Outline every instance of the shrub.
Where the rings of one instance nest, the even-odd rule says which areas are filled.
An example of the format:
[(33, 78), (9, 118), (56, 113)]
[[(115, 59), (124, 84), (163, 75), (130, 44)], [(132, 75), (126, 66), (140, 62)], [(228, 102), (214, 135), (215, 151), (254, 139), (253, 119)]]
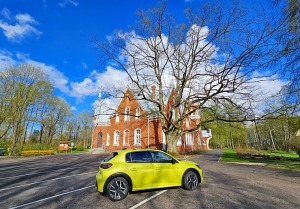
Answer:
[(76, 145), (76, 150), (79, 151), (84, 151), (84, 147), (82, 145), (78, 145), (77, 147)]
[(290, 144), (290, 148), (294, 151), (299, 155), (299, 159), (300, 157), (300, 140), (299, 139), (295, 139), (291, 141)]

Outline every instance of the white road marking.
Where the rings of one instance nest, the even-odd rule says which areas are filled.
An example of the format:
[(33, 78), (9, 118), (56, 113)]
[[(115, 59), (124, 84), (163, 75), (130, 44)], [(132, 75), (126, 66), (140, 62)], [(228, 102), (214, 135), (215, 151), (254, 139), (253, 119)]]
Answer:
[(61, 196), (62, 196), (72, 193), (83, 190), (93, 187), (95, 187), (95, 185), (90, 185), (92, 186), (89, 186), (82, 188), (74, 190), (60, 194), (49, 197), (35, 201), (31, 202), (21, 205), (16, 206), (9, 209), (15, 209), (23, 207), (34, 204), (40, 202), (51, 199)]
[(40, 172), (37, 172), (26, 174), (19, 175), (6, 177), (0, 178), (1, 179), (5, 179), (3, 180), (7, 179), (19, 177), (28, 176), (38, 174), (48, 173), (52, 172), (54, 173), (58, 171), (71, 170), (69, 169), (80, 168), (78, 167), (69, 167), (71, 168), (67, 168), (52, 170)]
[(128, 209), (135, 209), (142, 205), (143, 204), (158, 196), (162, 194), (168, 190), (164, 190), (156, 194), (151, 197), (150, 197), (135, 205)]
[(71, 175), (67, 176), (61, 177), (56, 178), (42, 181), (38, 182), (31, 183), (27, 184), (20, 185), (7, 188), (1, 189), (0, 188), (0, 192), (3, 191), (11, 189), (19, 188), (20, 187), (32, 185), (46, 182), (51, 181), (57, 180), (61, 179), (68, 178), (75, 176), (83, 175), (91, 173), (95, 174), (94, 173), (96, 172), (92, 171), (94, 172), (89, 172), (78, 174)]

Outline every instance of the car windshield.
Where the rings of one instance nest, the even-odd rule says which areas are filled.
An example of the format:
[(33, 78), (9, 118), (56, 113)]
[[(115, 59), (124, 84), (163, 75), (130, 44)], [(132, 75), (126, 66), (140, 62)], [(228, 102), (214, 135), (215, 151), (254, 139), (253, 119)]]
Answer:
[(112, 152), (111, 155), (110, 155), (103, 160), (103, 162), (107, 162), (112, 159), (119, 154), (117, 153), (119, 152)]

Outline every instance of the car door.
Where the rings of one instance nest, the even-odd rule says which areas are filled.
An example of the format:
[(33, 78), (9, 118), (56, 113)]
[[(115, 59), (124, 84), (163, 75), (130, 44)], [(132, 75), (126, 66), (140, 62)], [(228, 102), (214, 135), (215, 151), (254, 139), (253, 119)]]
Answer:
[(129, 175), (132, 181), (133, 186), (133, 190), (136, 190), (149, 189), (153, 187), (153, 166), (150, 151), (135, 151), (126, 154), (126, 164)]
[(153, 167), (154, 171), (153, 182), (153, 186), (157, 188), (158, 187), (181, 186), (182, 175), (182, 172), (180, 168), (180, 166), (177, 160), (176, 160), (170, 156), (162, 152), (156, 151), (151, 151), (151, 153), (153, 160)]

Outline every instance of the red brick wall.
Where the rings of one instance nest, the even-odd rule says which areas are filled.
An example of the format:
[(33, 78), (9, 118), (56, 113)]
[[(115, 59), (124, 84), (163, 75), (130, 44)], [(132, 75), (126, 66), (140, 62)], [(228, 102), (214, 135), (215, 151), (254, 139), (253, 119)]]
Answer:
[[(93, 144), (92, 147), (94, 148), (99, 147), (97, 137), (98, 139), (98, 133), (102, 131), (102, 147), (110, 151), (123, 149), (124, 148), (136, 149), (145, 148), (153, 148), (162, 149), (162, 138), (163, 136), (161, 124), (158, 119), (152, 119), (148, 121), (147, 114), (141, 107), (138, 101), (134, 99), (134, 97), (128, 88), (124, 96), (121, 100), (117, 110), (119, 113), (119, 122), (116, 122), (116, 116), (111, 117), (110, 121), (110, 125), (104, 126), (96, 126), (94, 132)], [(201, 134), (201, 130), (193, 133), (194, 139), (194, 145), (187, 145), (184, 140), (186, 139), (183, 137), (182, 145), (177, 147), (179, 152), (186, 152), (190, 151), (207, 149), (207, 147), (202, 145), (198, 145), (198, 135)], [(135, 129), (141, 129), (141, 145), (134, 145), (134, 133)], [(130, 121), (124, 121), (125, 115), (125, 111), (126, 107), (130, 107)], [(119, 145), (114, 145), (114, 132), (119, 130)], [(123, 143), (125, 130), (129, 130), (129, 143), (125, 144)], [(136, 110), (139, 106), (140, 110), (140, 118), (138, 121), (135, 116)], [(190, 126), (195, 126), (195, 120), (187, 119), (190, 120)], [(107, 133), (110, 133), (110, 138), (109, 145), (107, 145)], [(167, 111), (173, 100), (169, 100), (167, 108)]]
[[(141, 148), (156, 147), (161, 150), (162, 144), (162, 135), (160, 123), (156, 120), (152, 120), (148, 122), (147, 113), (143, 110), (138, 102), (131, 93), (130, 90), (127, 90), (118, 107), (117, 110), (119, 113), (119, 122), (116, 122), (116, 116), (114, 115), (110, 120), (110, 126), (96, 126), (94, 133), (93, 148), (97, 147), (97, 137), (99, 132), (102, 132), (102, 143), (103, 147), (109, 150), (117, 150), (125, 148)], [(134, 133), (135, 129), (141, 129), (141, 145), (134, 145)], [(119, 146), (114, 145), (114, 132), (119, 130)], [(129, 144), (123, 144), (124, 138), (124, 133), (125, 129), (129, 131)], [(125, 122), (125, 110), (128, 106), (130, 110), (130, 120)], [(140, 119), (136, 119), (135, 114), (138, 107), (140, 108)], [(107, 133), (110, 133), (110, 141), (109, 145), (107, 145)], [(149, 130), (149, 140), (148, 137), (148, 128)]]

